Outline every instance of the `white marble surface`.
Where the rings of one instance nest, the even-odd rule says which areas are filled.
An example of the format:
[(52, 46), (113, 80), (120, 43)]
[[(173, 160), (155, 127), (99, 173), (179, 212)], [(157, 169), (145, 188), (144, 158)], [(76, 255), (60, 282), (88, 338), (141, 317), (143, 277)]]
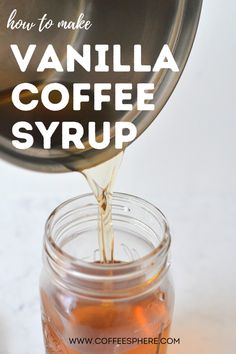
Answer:
[[(175, 318), (172, 335), (181, 338), (181, 344), (170, 348), (170, 354), (235, 354), (236, 303), (235, 262), (236, 236), (236, 186), (235, 141), (236, 119), (235, 96), (236, 63), (235, 16), (236, 6), (234, 0), (228, 0), (226, 6), (219, 0), (214, 0), (205, 4), (200, 28), (192, 55), (179, 85), (172, 97), (158, 119), (152, 126), (127, 152), (117, 183), (117, 190), (138, 195), (158, 205), (165, 213), (171, 225), (173, 237), (173, 270), (176, 287), (176, 297)], [(44, 222), (52, 209), (66, 199), (89, 190), (81, 176), (75, 174), (61, 175), (47, 175), (24, 171), (0, 161), (1, 184), (0, 189), (0, 228), (1, 232), (0, 249), (0, 344), (0, 354), (43, 354), (38, 293), (38, 281), (41, 265), (41, 251)], [(148, 172), (149, 161), (152, 167)]]

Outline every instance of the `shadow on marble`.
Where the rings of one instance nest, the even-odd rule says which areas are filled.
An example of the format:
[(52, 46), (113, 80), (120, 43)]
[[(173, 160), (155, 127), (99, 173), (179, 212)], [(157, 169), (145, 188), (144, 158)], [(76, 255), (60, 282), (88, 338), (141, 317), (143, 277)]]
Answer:
[[(197, 312), (195, 315), (183, 317), (179, 316), (175, 318), (172, 328), (171, 333), (171, 337), (176, 338), (180, 338), (181, 344), (169, 345), (168, 350), (168, 354), (223, 354), (225, 347), (224, 339), (225, 331), (223, 331), (223, 324), (219, 322), (213, 318), (214, 316), (206, 312), (205, 316), (200, 316)], [(225, 335), (225, 341), (227, 338)]]
[(8, 354), (9, 352), (8, 347), (7, 334), (7, 330), (5, 328), (4, 324), (4, 320), (0, 315), (0, 354)]

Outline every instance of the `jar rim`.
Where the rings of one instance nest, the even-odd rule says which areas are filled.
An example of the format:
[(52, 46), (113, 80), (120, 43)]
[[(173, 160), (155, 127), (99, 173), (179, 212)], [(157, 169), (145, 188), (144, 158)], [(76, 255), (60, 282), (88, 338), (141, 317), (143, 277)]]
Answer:
[(127, 274), (141, 267), (142, 264), (149, 263), (155, 260), (165, 258), (169, 250), (171, 242), (171, 237), (168, 223), (164, 214), (153, 204), (139, 197), (123, 193), (115, 193), (113, 195), (113, 201), (121, 200), (122, 201), (130, 201), (134, 203), (138, 206), (145, 207), (148, 211), (151, 214), (162, 223), (162, 238), (159, 244), (155, 247), (147, 254), (131, 262), (123, 263), (110, 263), (106, 264), (87, 262), (71, 255), (60, 248), (52, 237), (55, 218), (59, 212), (72, 203), (82, 199), (94, 197), (92, 193), (84, 194), (68, 200), (60, 204), (50, 215), (46, 223), (45, 230), (45, 235), (44, 242), (47, 255), (55, 261), (59, 262), (66, 269), (68, 265), (73, 266), (74, 270), (78, 268), (80, 273), (91, 274), (95, 271), (98, 272), (100, 277), (106, 276), (111, 269), (112, 271), (113, 277), (121, 276), (123, 273)]

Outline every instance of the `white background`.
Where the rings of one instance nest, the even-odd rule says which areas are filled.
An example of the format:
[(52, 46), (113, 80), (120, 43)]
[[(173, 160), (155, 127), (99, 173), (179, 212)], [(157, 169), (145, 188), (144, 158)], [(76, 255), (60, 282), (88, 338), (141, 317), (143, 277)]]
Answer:
[[(182, 344), (170, 348), (170, 354), (235, 354), (236, 302), (235, 266), (236, 234), (236, 169), (235, 162), (236, 146), (235, 142), (236, 128), (236, 35), (236, 4), (234, 0), (207, 0), (204, 5), (198, 35), (189, 61), (183, 76), (173, 95), (159, 117), (143, 136), (128, 149), (117, 180), (116, 190), (138, 195), (158, 205), (165, 213), (171, 226), (173, 238), (173, 270), (176, 287), (175, 317), (172, 335), (181, 338)], [(38, 279), (41, 266), (41, 253), (44, 222), (52, 209), (64, 200), (89, 190), (82, 176), (78, 174), (48, 175), (29, 172), (0, 161), (1, 184), (0, 189), (0, 228), (1, 232), (0, 249), (0, 354), (44, 354), (42, 342), (38, 290)]]

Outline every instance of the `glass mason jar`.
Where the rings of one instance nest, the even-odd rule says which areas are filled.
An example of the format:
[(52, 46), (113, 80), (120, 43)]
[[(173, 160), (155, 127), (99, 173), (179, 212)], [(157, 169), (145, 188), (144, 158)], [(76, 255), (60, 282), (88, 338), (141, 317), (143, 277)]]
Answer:
[(44, 248), (44, 266), (41, 277), (40, 286), (44, 340), (47, 354), (125, 354), (164, 354), (167, 350), (166, 344), (161, 344), (160, 338), (168, 338), (172, 317), (174, 298), (174, 293), (169, 271), (169, 261), (170, 235), (168, 226), (164, 216), (157, 208), (142, 199), (128, 195), (115, 193), (113, 199), (113, 226), (115, 235), (114, 256), (115, 262), (111, 264), (101, 264), (99, 250), (97, 232), (97, 219), (98, 207), (95, 198), (89, 194), (67, 201), (56, 209), (49, 218), (46, 225)]

